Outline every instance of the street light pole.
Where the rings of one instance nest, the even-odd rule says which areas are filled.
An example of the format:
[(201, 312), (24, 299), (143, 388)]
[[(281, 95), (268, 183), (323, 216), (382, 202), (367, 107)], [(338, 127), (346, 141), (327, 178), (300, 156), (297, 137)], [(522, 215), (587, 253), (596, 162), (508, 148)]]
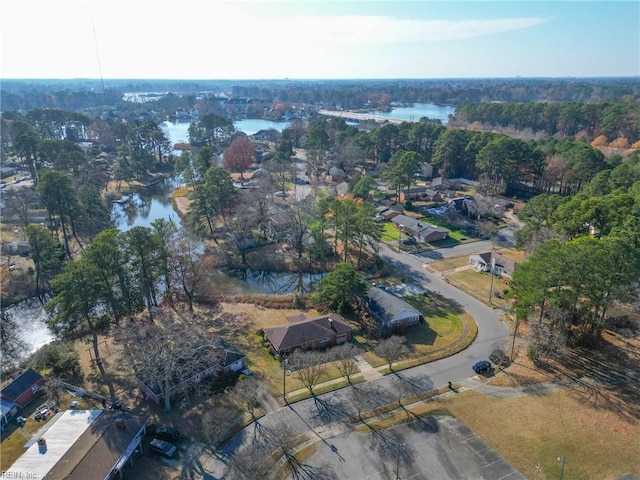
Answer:
[(557, 457), (557, 460), (562, 463), (561, 464), (560, 480), (564, 479), (563, 478), (564, 469), (566, 460), (567, 459), (563, 456), (560, 457)]
[(400, 480), (399, 473), (399, 467), (400, 459), (401, 447), (405, 447), (407, 445), (404, 443), (400, 443), (396, 444), (397, 449), (397, 453), (396, 472), (396, 480)]
[(288, 361), (289, 360), (285, 358), (282, 362), (283, 374), (283, 400), (287, 403), (288, 403), (286, 397), (286, 373)]
[(398, 224), (398, 250), (400, 253), (401, 249), (401, 233), (403, 226), (402, 224)]

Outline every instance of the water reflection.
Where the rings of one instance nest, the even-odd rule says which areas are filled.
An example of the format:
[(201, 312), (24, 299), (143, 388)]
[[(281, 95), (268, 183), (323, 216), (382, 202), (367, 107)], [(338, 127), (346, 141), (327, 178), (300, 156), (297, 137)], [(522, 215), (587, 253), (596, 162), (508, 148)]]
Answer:
[(37, 298), (30, 298), (12, 306), (7, 309), (20, 326), (22, 337), (26, 345), (26, 355), (36, 351), (45, 344), (49, 343), (55, 339), (55, 335), (51, 332), (46, 323), (48, 316), (41, 303)]
[(181, 220), (173, 208), (173, 203), (170, 195), (177, 186), (177, 182), (172, 179), (167, 179), (159, 183), (146, 188), (139, 189), (137, 192), (125, 196), (126, 200), (122, 203), (114, 203), (112, 210), (112, 220), (115, 227), (123, 231), (126, 231), (136, 226), (150, 227), (153, 221), (160, 218), (173, 221), (176, 225), (181, 226)]
[(306, 293), (314, 290), (316, 282), (322, 278), (323, 274), (304, 273), (298, 272), (294, 273), (247, 269), (238, 269), (229, 272), (218, 270), (210, 272), (208, 280), (213, 291), (220, 295), (238, 295), (250, 293), (255, 294), (271, 294)]

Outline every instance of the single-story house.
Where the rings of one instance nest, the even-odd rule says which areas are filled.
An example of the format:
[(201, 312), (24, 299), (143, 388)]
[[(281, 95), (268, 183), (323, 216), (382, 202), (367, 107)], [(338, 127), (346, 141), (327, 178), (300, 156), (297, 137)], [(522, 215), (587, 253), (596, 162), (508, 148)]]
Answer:
[(517, 263), (507, 258), (498, 252), (494, 251), (471, 255), (469, 257), (469, 264), (473, 266), (478, 271), (489, 272), (495, 275), (511, 278), (517, 266)]
[(408, 200), (439, 201), (442, 199), (441, 193), (435, 189), (424, 186), (420, 186), (418, 187), (414, 187), (409, 189), (405, 189), (400, 192), (400, 199), (403, 203)]
[(0, 398), (14, 402), (18, 408), (22, 408), (28, 404), (37, 394), (42, 386), (45, 382), (45, 379), (38, 373), (32, 369), (28, 369), (0, 391)]
[(57, 415), (25, 445), (26, 451), (2, 474), (7, 478), (33, 478), (53, 480), (112, 480), (124, 478), (125, 468), (134, 463), (134, 454), (142, 454), (142, 440), (151, 417), (147, 415), (142, 416), (120, 411), (98, 410), (67, 410)]
[(432, 188), (436, 190), (460, 190), (460, 184), (454, 180), (450, 179), (446, 179), (442, 177), (437, 177), (432, 179), (431, 184)]
[(367, 313), (373, 316), (377, 321), (379, 326), (383, 329), (389, 329), (394, 330), (398, 328), (405, 328), (419, 323), (422, 316), (421, 313), (402, 299), (377, 286), (373, 286), (369, 290), (365, 299), (361, 299), (361, 304)]
[[(212, 348), (202, 350), (201, 355), (210, 357), (205, 367), (196, 373), (190, 372), (190, 377), (173, 378), (169, 390), (172, 395), (200, 382), (206, 378), (219, 375), (225, 373), (238, 372), (245, 368), (244, 360), (247, 356), (220, 338)], [(159, 404), (162, 399), (162, 394), (161, 390), (157, 384), (157, 379), (154, 375), (150, 365), (147, 369), (141, 371), (136, 374), (136, 379), (140, 388), (144, 393), (145, 397)]]
[(263, 329), (265, 335), (277, 353), (281, 355), (289, 353), (298, 348), (303, 349), (322, 349), (348, 342), (351, 335), (351, 327), (341, 315), (335, 313), (309, 318), (302, 313), (297, 315), (286, 317), (286, 323)]
[(396, 228), (400, 229), (405, 233), (415, 238), (419, 242), (431, 242), (446, 239), (450, 232), (448, 229), (426, 224), (414, 217), (403, 215), (397, 215), (392, 218), (391, 221)]
[(420, 242), (433, 242), (447, 239), (449, 235), (450, 231), (443, 227), (432, 226), (428, 226), (425, 228), (419, 230), (418, 237)]

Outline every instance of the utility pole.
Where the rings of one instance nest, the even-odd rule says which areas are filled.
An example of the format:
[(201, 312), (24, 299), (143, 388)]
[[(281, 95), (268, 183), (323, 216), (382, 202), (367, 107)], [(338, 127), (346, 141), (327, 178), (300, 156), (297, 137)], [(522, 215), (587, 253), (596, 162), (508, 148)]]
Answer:
[(562, 457), (557, 457), (557, 460), (562, 463), (561, 464), (560, 480), (563, 480), (563, 476), (566, 459), (564, 456), (560, 456)]
[(288, 359), (284, 358), (282, 362), (283, 376), (283, 398), (286, 404), (287, 402), (288, 404), (286, 397), (286, 376), (288, 361)]

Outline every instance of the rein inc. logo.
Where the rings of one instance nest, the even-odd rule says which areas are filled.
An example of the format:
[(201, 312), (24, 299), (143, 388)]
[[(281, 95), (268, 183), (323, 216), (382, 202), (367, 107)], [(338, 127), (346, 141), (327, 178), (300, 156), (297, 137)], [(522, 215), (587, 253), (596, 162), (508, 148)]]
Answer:
[(26, 472), (13, 472), (9, 471), (7, 472), (2, 472), (1, 476), (0, 478), (5, 479), (38, 479), (40, 478), (38, 474), (34, 473)]

